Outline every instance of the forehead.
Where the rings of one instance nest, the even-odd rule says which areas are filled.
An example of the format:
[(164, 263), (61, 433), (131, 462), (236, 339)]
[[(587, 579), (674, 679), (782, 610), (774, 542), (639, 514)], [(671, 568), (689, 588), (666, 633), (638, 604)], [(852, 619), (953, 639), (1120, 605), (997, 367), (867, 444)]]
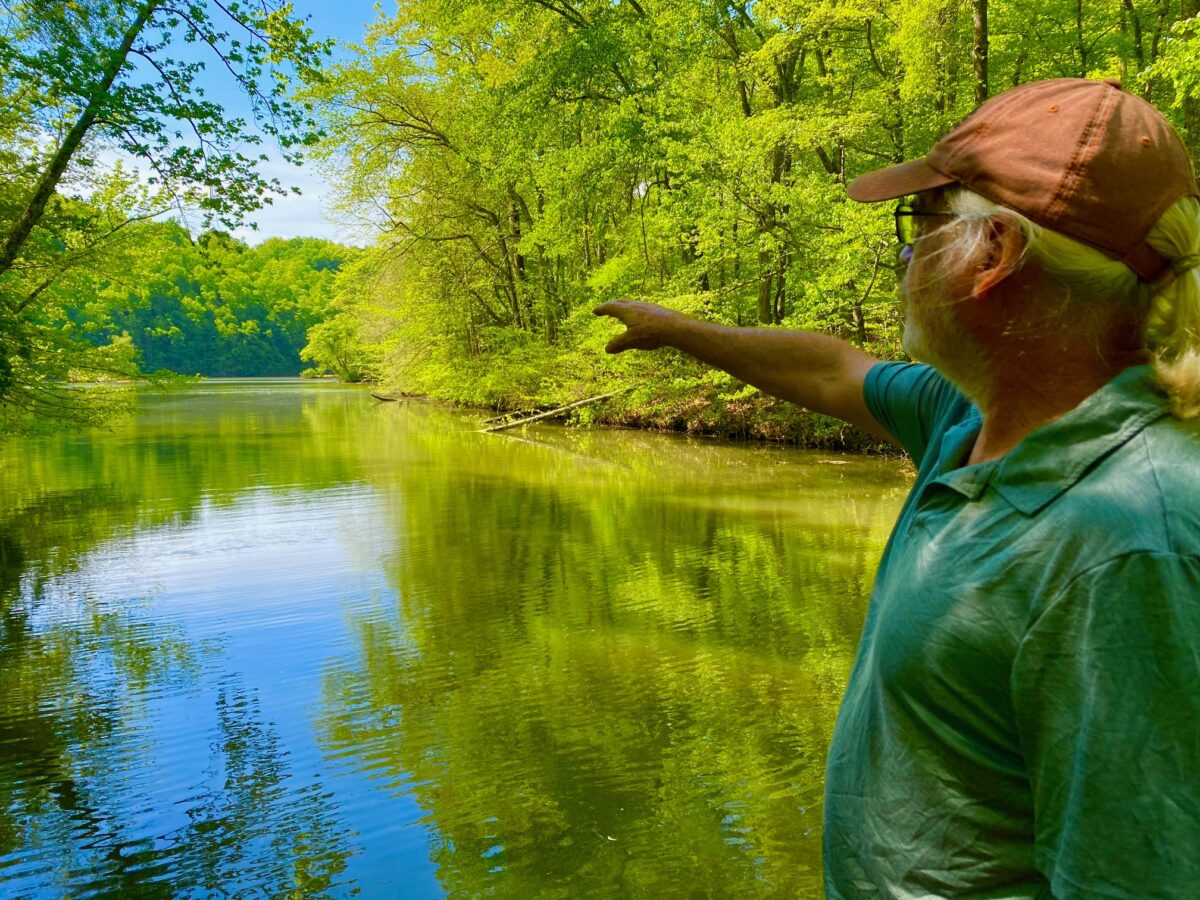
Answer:
[(933, 189), (919, 193), (913, 196), (912, 203), (914, 209), (921, 210), (929, 210), (944, 209), (946, 205), (945, 192), (945, 187), (938, 187)]

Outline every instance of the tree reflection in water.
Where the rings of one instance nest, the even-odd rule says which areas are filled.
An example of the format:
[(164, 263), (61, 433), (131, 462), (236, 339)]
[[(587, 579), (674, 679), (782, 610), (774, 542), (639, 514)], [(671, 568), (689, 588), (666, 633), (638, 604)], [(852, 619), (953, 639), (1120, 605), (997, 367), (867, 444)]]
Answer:
[(338, 386), (203, 384), (180, 394), (149, 398), (128, 430), (0, 445), (0, 892), (6, 895), (231, 896), (437, 896), (817, 896), (823, 755), (861, 621), (870, 576), (907, 482), (893, 467), (862, 459), (828, 467), (800, 454), (612, 431), (530, 430), (516, 439), (477, 434), (470, 417), (418, 404), (378, 404)]
[(683, 442), (630, 453), (642, 436), (556, 435), (553, 448), (519, 445), (489, 456), (466, 436), (409, 434), (393, 449), (396, 484), (391, 496), (396, 544), (383, 563), (399, 600), (352, 613), (358, 652), (327, 674), (324, 725), (327, 747), (421, 804), (432, 833), (439, 880), (452, 896), (819, 896), (820, 797), (825, 750), (858, 633), (865, 596), (897, 494), (869, 480), (857, 487), (832, 467), (806, 469), (805, 495), (790, 495), (778, 472), (733, 470), (721, 452)]

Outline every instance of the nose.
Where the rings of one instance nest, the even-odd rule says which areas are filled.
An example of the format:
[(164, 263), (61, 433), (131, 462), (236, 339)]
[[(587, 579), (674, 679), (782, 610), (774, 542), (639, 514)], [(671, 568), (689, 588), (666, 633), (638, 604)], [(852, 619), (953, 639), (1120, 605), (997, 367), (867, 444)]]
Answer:
[(911, 244), (904, 244), (899, 253), (899, 257), (906, 265), (910, 264), (913, 257), (913, 250)]

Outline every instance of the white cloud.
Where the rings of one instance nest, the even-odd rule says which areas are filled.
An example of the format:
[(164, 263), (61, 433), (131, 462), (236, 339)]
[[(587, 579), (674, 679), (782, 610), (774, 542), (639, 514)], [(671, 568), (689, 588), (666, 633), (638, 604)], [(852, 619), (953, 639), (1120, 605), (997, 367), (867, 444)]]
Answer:
[(239, 239), (255, 244), (272, 237), (317, 237), (345, 243), (363, 244), (367, 241), (352, 224), (338, 216), (332, 208), (333, 191), (326, 178), (316, 170), (315, 164), (308, 162), (301, 168), (286, 162), (276, 154), (271, 154), (271, 160), (260, 165), (260, 170), (266, 177), (277, 179), (285, 188), (298, 187), (302, 193), (275, 197), (271, 204), (249, 218), (258, 224), (257, 231), (245, 226), (233, 232)]

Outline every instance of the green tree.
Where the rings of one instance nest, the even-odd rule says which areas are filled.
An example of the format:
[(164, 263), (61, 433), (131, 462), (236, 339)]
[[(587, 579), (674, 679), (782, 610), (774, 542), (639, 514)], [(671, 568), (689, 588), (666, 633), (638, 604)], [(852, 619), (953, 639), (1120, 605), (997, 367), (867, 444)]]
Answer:
[[(262, 154), (246, 156), (242, 150), (272, 138), (293, 161), (319, 134), (306, 106), (288, 98), (292, 77), (315, 82), (325, 46), (277, 0), (225, 5), (215, 0), (71, 0), (17, 0), (4, 6), (0, 45), (0, 87), (13, 102), (0, 117), (0, 160), (6, 184), (0, 209), (0, 398), (7, 427), (29, 419), (89, 418), (95, 411), (58, 386), (65, 376), (129, 375), (134, 369), (133, 357), (117, 348), (104, 354), (72, 335), (56, 334), (55, 290), (66, 291), (69, 279), (122, 269), (114, 255), (128, 251), (128, 225), (177, 205), (196, 206), (205, 218), (227, 225), (260, 208), (285, 187), (257, 170)], [(225, 68), (251, 100), (258, 129), (207, 99), (193, 80), (205, 63), (191, 48), (204, 47), (210, 61)], [(115, 150), (150, 167), (146, 187), (120, 169), (109, 171), (99, 161), (104, 150)]]
[(864, 170), (920, 155), (983, 97), (1024, 81), (1055, 76), (1115, 77), (1171, 113), (1195, 147), (1200, 79), (1192, 3), (977, 0), (845, 0), (768, 0), (754, 4), (576, 0), (415, 0), (376, 22), (358, 59), (336, 69), (318, 91), (332, 126), (325, 151), (344, 159), (343, 199), (379, 225), (372, 263), (347, 280), (347, 314), (359, 322), (359, 340), (377, 351), (384, 381), (460, 401), (501, 405), (547, 403), (576, 398), (626, 376), (654, 385), (637, 403), (655, 403), (686, 390), (698, 411), (743, 403), (742, 387), (683, 364), (616, 361), (603, 368), (595, 356), (612, 324), (593, 321), (587, 311), (598, 301), (621, 295), (646, 296), (729, 323), (816, 327), (886, 356), (898, 356), (897, 266), (887, 212), (846, 202), (845, 184)]

